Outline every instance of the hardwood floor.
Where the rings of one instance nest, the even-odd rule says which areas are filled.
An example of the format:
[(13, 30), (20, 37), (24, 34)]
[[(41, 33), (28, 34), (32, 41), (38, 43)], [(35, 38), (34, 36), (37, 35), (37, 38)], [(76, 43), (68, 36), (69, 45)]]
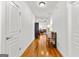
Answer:
[[(48, 42), (46, 42), (46, 47), (43, 46), (43, 47), (40, 46), (41, 43), (39, 43), (40, 38), (39, 39), (35, 39), (31, 44), (24, 52), (21, 57), (62, 57), (61, 53), (58, 50), (57, 48), (54, 48), (54, 47), (49, 47)], [(46, 41), (47, 41), (47, 40)]]

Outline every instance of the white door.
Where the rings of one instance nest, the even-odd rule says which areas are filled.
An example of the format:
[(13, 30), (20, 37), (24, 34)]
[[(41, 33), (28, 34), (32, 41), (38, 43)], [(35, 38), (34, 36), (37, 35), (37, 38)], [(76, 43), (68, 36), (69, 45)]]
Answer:
[(7, 48), (6, 49), (8, 50), (6, 50), (8, 54), (10, 57), (14, 57), (19, 56), (19, 43), (20, 35), (19, 37), (20, 33), (20, 21), (19, 8), (14, 6), (12, 3), (8, 3), (7, 6), (7, 17), (6, 21), (7, 19), (6, 23), (7, 21), (6, 28), (6, 36)]
[(71, 42), (71, 56), (75, 57), (79, 57), (79, 4), (78, 6), (76, 5), (74, 6), (72, 6), (72, 25), (71, 23), (72, 27), (72, 32), (71, 35), (72, 33)]

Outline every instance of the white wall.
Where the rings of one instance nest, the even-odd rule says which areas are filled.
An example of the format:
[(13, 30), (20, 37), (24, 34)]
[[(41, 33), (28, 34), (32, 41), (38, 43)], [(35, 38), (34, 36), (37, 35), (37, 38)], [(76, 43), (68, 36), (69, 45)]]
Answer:
[(57, 31), (57, 46), (60, 51), (63, 55), (64, 56), (68, 56), (68, 51), (69, 53), (68, 49), (69, 51), (68, 46), (68, 25), (67, 14), (67, 10), (66, 3), (64, 2), (59, 2), (59, 5), (58, 3), (57, 7), (52, 16), (53, 20), (53, 29), (56, 33)]
[(1, 24), (2, 14), (2, 2), (0, 2), (0, 55), (1, 53), (1, 26), (2, 22)]
[(1, 54), (6, 54), (5, 47), (6, 49), (6, 41), (5, 37), (6, 39), (5, 34), (6, 30), (5, 32), (6, 28), (5, 26), (6, 22), (5, 24), (6, 18), (6, 3), (2, 1), (1, 3), (2, 7), (0, 9), (2, 9), (1, 13), (0, 17), (1, 15), (1, 29), (0, 27), (1, 31)]
[(19, 53), (21, 57), (22, 54), (25, 50), (33, 41), (35, 36), (34, 35), (34, 26), (35, 18), (31, 11), (27, 5), (26, 3), (22, 2), (17, 2), (20, 4), (21, 18), (21, 34), (20, 38), (21, 36), (20, 40), (20, 44), (19, 42), (20, 47), (18, 48), (20, 48), (20, 52)]

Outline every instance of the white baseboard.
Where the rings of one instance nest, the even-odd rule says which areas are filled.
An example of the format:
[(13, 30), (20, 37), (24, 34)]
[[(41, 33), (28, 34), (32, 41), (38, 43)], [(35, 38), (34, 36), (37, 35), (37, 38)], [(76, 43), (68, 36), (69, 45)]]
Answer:
[(57, 48), (63, 57), (66, 55), (60, 50), (62, 49)]

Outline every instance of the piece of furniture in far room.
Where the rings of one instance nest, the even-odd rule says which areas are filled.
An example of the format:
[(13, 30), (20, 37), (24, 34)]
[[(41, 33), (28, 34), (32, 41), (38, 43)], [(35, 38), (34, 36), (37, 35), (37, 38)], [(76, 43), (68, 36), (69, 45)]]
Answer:
[(51, 45), (53, 45), (54, 48), (57, 48), (57, 33), (55, 32), (51, 32), (51, 37), (50, 41)]
[(51, 32), (51, 36), (48, 41), (48, 43), (49, 47), (53, 48), (57, 48), (57, 33), (55, 32)]

